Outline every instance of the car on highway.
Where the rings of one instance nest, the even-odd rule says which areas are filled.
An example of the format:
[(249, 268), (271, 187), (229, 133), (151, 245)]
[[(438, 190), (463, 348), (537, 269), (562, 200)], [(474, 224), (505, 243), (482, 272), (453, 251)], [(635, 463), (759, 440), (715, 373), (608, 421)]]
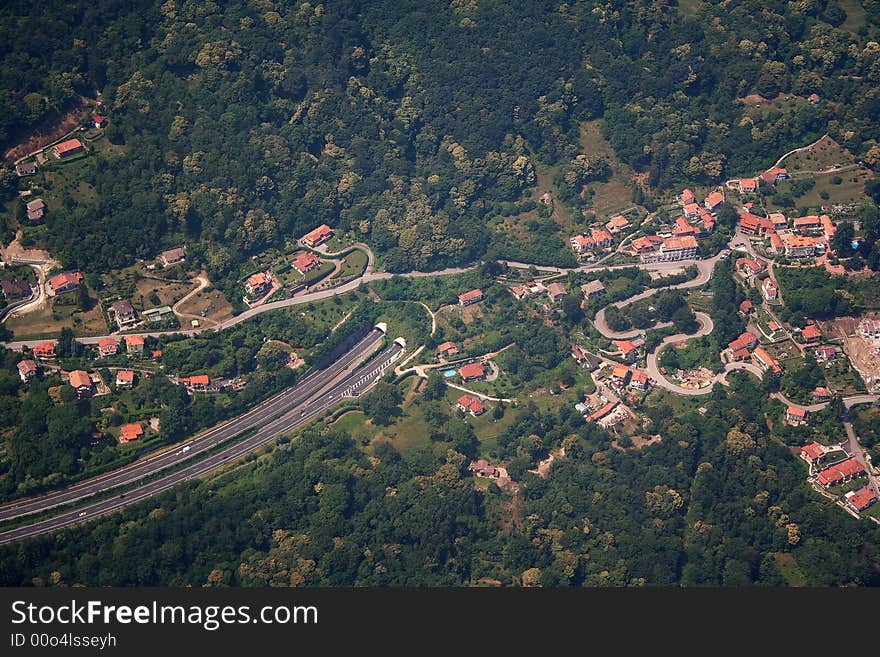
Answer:
[(87, 514), (86, 513), (85, 511), (78, 513), (78, 517), (83, 517)]

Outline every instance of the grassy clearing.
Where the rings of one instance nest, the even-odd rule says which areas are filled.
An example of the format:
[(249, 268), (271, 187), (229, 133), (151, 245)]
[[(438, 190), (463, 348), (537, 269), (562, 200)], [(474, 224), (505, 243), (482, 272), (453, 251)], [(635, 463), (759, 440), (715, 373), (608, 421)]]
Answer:
[(363, 273), (367, 265), (367, 255), (362, 251), (357, 249), (344, 256), (341, 270), (336, 277), (339, 278), (344, 278), (348, 276), (357, 276)]
[(791, 553), (776, 552), (771, 554), (775, 560), (777, 568), (780, 574), (791, 587), (802, 587), (807, 585), (807, 578), (799, 567), (795, 558)]
[(56, 338), (61, 329), (69, 325), (78, 336), (103, 335), (108, 329), (100, 305), (95, 302), (92, 308), (85, 312), (80, 311), (75, 304), (75, 293), (69, 293), (65, 298), (51, 298), (41, 309), (19, 316), (12, 315), (5, 323), (6, 328), (13, 332), (17, 339), (31, 339)]
[(593, 201), (593, 209), (598, 217), (603, 218), (633, 207), (631, 183), (637, 178), (634, 170), (620, 161), (610, 144), (604, 138), (601, 133), (598, 120), (582, 123), (580, 133), (580, 140), (585, 154), (590, 158), (601, 158), (608, 163), (612, 171), (612, 175), (608, 182), (592, 182), (587, 186), (594, 192)]
[(825, 138), (811, 149), (795, 153), (784, 159), (781, 165), (788, 169), (790, 173), (796, 173), (802, 171), (821, 171), (835, 164), (851, 164), (854, 160), (852, 154), (832, 139)]

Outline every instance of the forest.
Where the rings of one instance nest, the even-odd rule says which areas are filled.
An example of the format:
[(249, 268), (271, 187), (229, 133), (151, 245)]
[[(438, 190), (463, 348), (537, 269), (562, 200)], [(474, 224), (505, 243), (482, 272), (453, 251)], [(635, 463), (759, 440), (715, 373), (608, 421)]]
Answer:
[[(777, 154), (827, 132), (865, 161), (880, 161), (880, 73), (876, 3), (866, 3), (866, 23), (856, 32), (847, 29), (847, 12), (837, 1), (700, 3), (686, 11), (672, 3), (555, 3), (339, 1), (326, 5), (247, 2), (77, 0), (47, 3), (9, 2), (0, 7), (0, 144), (13, 144), (37, 126), (98, 93), (110, 120), (107, 135), (125, 154), (87, 159), (82, 176), (96, 187), (94, 199), (70, 199), (48, 216), (47, 245), (66, 265), (104, 272), (186, 240), (193, 261), (204, 264), (215, 281), (234, 280), (247, 257), (325, 222), (371, 243), (389, 271), (438, 268), (487, 256), (542, 259), (569, 265), (571, 257), (557, 235), (535, 235), (531, 247), (487, 227), (490, 220), (535, 185), (538, 165), (571, 163), (583, 150), (578, 137), (579, 122), (597, 118), (620, 159), (647, 175), (646, 187), (658, 193), (675, 185), (711, 182), (771, 165)], [(771, 112), (763, 120), (746, 117), (741, 99), (750, 94), (808, 96), (813, 92), (834, 102), (798, 105), (792, 113)], [(8, 169), (0, 181), (8, 195), (16, 184)], [(599, 176), (607, 165), (599, 158), (588, 167)]]

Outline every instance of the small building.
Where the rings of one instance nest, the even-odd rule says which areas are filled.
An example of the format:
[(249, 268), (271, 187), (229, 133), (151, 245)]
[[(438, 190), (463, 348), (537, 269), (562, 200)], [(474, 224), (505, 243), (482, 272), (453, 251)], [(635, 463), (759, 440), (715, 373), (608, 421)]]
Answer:
[(855, 458), (851, 457), (819, 472), (817, 476), (817, 482), (824, 487), (828, 487), (843, 483), (863, 474), (865, 471), (863, 467)]
[(790, 176), (785, 168), (774, 167), (761, 174), (761, 180), (766, 184), (773, 187), (778, 181), (786, 179)]
[(141, 313), (142, 317), (149, 323), (156, 323), (164, 321), (174, 315), (171, 306), (163, 306), (154, 308), (146, 309)]
[(93, 124), (96, 129), (100, 129), (106, 127), (107, 120), (105, 116), (98, 114), (94, 114), (92, 118), (93, 120)]
[(605, 226), (607, 230), (614, 234), (627, 230), (631, 227), (629, 222), (623, 215), (615, 215), (607, 222)]
[(26, 204), (27, 217), (30, 223), (35, 224), (41, 222), (44, 216), (46, 206), (44, 202), (40, 197), (31, 201)]
[(747, 194), (752, 194), (757, 193), (758, 189), (758, 180), (755, 178), (740, 179), (738, 185), (740, 193)]
[(739, 310), (742, 315), (747, 316), (751, 313), (753, 309), (753, 303), (749, 300), (745, 300), (739, 305)]
[(746, 348), (742, 348), (731, 351), (731, 362), (741, 362), (749, 360), (751, 356), (751, 352)]
[(570, 240), (570, 244), (575, 253), (580, 254), (585, 252), (594, 250), (596, 246), (595, 240), (590, 236), (581, 234), (573, 236)]
[(100, 358), (116, 355), (118, 351), (118, 344), (116, 340), (112, 338), (106, 338), (98, 341), (98, 349)]
[(816, 104), (820, 102), (821, 98), (816, 92), (812, 93), (808, 97), (808, 101), (812, 104)]
[(36, 377), (38, 370), (37, 363), (33, 360), (28, 359), (20, 361), (17, 365), (17, 369), (22, 383), (26, 383)]
[(857, 332), (866, 340), (875, 340), (880, 339), (880, 319), (864, 318), (858, 323)]
[(586, 421), (591, 422), (596, 422), (608, 416), (617, 406), (619, 402), (613, 401), (607, 403), (586, 417)]
[(500, 473), (497, 467), (490, 465), (486, 460), (481, 459), (474, 462), (469, 465), (469, 470), (479, 477), (492, 478), (496, 478), (500, 476)]
[(456, 406), (461, 412), (469, 413), (473, 416), (478, 416), (485, 412), (485, 407), (479, 399), (470, 395), (462, 395), (457, 401)]
[(759, 337), (755, 334), (749, 331), (745, 331), (733, 341), (728, 344), (728, 348), (731, 352), (735, 352), (744, 349), (751, 351), (753, 349), (759, 344)]
[(568, 294), (568, 290), (564, 284), (555, 281), (547, 284), (547, 292), (550, 300), (555, 303), (560, 301)]
[(260, 297), (267, 293), (271, 288), (272, 284), (272, 278), (265, 272), (259, 272), (250, 276), (245, 283), (245, 289), (249, 297)]
[(782, 370), (779, 364), (764, 348), (759, 346), (752, 352), (752, 357), (756, 364), (761, 367), (763, 371), (771, 371), (775, 374), (780, 374)]
[(611, 378), (611, 382), (621, 388), (625, 387), (628, 383), (632, 372), (626, 365), (618, 364), (613, 367)]
[(768, 218), (773, 227), (775, 231), (786, 229), (788, 225), (787, 217), (782, 213), (779, 212), (769, 213)]
[(649, 381), (649, 377), (645, 372), (636, 370), (632, 373), (629, 384), (631, 388), (641, 391), (645, 391), (648, 389)]
[(831, 391), (826, 387), (820, 386), (816, 387), (812, 393), (812, 399), (814, 403), (820, 403), (828, 401), (831, 399)]
[(809, 464), (816, 464), (820, 458), (824, 456), (827, 451), (827, 448), (820, 444), (815, 442), (809, 444), (804, 446), (800, 449), (799, 456)]
[(588, 300), (603, 295), (605, 292), (605, 287), (601, 280), (596, 279), (581, 286), (581, 290), (584, 298)]
[(31, 287), (26, 283), (22, 281), (9, 279), (0, 279), (0, 290), (2, 290), (3, 295), (7, 302), (29, 297), (32, 295)]
[(139, 355), (143, 353), (145, 341), (143, 336), (137, 335), (127, 335), (124, 337), (127, 353), (133, 355)]
[(818, 342), (822, 337), (822, 333), (815, 324), (810, 324), (803, 329), (801, 333), (804, 343), (811, 344)]
[(33, 161), (29, 161), (27, 162), (21, 162), (15, 166), (16, 172), (19, 177), (23, 177), (28, 176), (35, 175), (37, 171), (37, 164)]
[(310, 252), (304, 252), (297, 255), (294, 259), (292, 263), (293, 268), (301, 274), (304, 275), (315, 268), (320, 264), (319, 258)]
[(815, 352), (816, 360), (819, 362), (830, 362), (836, 359), (836, 347), (829, 345), (825, 345), (816, 348)]
[(761, 289), (762, 289), (762, 294), (767, 301), (778, 299), (778, 286), (774, 279), (768, 277), (763, 281)]
[(116, 385), (118, 388), (133, 387), (135, 374), (133, 370), (118, 370), (116, 374)]
[(48, 291), (51, 296), (55, 296), (76, 290), (79, 286), (83, 279), (83, 274), (77, 270), (72, 272), (63, 272), (49, 278), (48, 283)]
[(139, 440), (144, 435), (144, 431), (142, 427), (139, 423), (131, 423), (120, 426), (119, 442), (124, 444), (132, 441)]
[(482, 301), (484, 297), (482, 290), (478, 289), (474, 289), (459, 295), (458, 298), (459, 303), (462, 307), (471, 305)]
[(788, 406), (784, 417), (789, 424), (796, 426), (806, 423), (807, 419), (807, 411), (805, 408), (798, 406)]
[(745, 276), (749, 276), (760, 273), (766, 268), (766, 263), (763, 261), (750, 258), (739, 258), (736, 262), (736, 269)]
[(638, 348), (631, 340), (616, 340), (612, 342), (620, 351), (620, 355), (625, 361), (630, 362), (634, 361), (638, 354)]
[(186, 247), (177, 247), (165, 251), (160, 254), (159, 259), (160, 264), (165, 268), (170, 267), (183, 262), (186, 260)]
[(443, 343), (438, 347), (437, 351), (439, 356), (447, 357), (456, 355), (460, 352), (453, 341), (448, 341)]
[(481, 363), (477, 362), (465, 365), (460, 368), (458, 372), (463, 382), (477, 381), (485, 378), (486, 372), (484, 365)]
[(301, 240), (304, 245), (308, 247), (313, 248), (322, 244), (328, 240), (333, 234), (333, 232), (331, 228), (325, 224), (322, 224), (305, 235)]
[(846, 503), (849, 507), (858, 512), (862, 512), (872, 505), (877, 501), (877, 497), (872, 489), (867, 486), (858, 491), (851, 491), (845, 494)]
[(822, 229), (822, 223), (819, 216), (813, 215), (808, 216), (794, 218), (793, 221), (794, 229), (800, 231), (816, 231)]
[(62, 159), (83, 151), (86, 149), (79, 139), (73, 138), (55, 145), (52, 149), (53, 154), (58, 158)]
[(610, 248), (613, 244), (613, 237), (609, 231), (604, 229), (599, 229), (593, 228), (591, 231), (591, 236), (594, 241), (597, 248)]
[(206, 390), (210, 385), (210, 379), (208, 375), (195, 375), (190, 377), (184, 377), (179, 379), (185, 386), (193, 390)]
[(69, 385), (75, 389), (78, 398), (82, 399), (90, 396), (92, 392), (93, 387), (91, 379), (87, 372), (80, 370), (75, 370), (70, 372), (69, 377)]
[(56, 358), (55, 343), (51, 342), (44, 342), (35, 346), (32, 351), (35, 358), (42, 359), (52, 359)]
[[(686, 217), (681, 216), (676, 219), (672, 232), (675, 237), (679, 237), (692, 236), (696, 237), (700, 235), (701, 231), (699, 227), (690, 224)], [(697, 207), (698, 216), (700, 209), (698, 205)]]
[(714, 212), (720, 205), (724, 203), (724, 198), (723, 194), (717, 191), (713, 191), (706, 198), (704, 202), (704, 206), (710, 211)]
[(691, 203), (684, 205), (683, 210), (685, 218), (698, 218), (701, 214), (701, 209), (698, 203)]
[(636, 238), (630, 243), (633, 250), (637, 255), (648, 254), (653, 252), (663, 243), (663, 239), (656, 235), (650, 235)]
[(120, 329), (124, 328), (137, 322), (137, 313), (129, 300), (119, 300), (110, 305), (109, 312)]
[(680, 201), (682, 204), (684, 206), (695, 202), (696, 198), (694, 194), (691, 190), (686, 188), (683, 191), (680, 196)]
[(162, 350), (153, 350), (151, 353), (151, 357), (153, 360), (157, 360), (161, 359), (162, 355)]
[(531, 279), (520, 286), (512, 286), (511, 290), (516, 298), (520, 300), (528, 298), (533, 298), (539, 295), (547, 289), (541, 284)]

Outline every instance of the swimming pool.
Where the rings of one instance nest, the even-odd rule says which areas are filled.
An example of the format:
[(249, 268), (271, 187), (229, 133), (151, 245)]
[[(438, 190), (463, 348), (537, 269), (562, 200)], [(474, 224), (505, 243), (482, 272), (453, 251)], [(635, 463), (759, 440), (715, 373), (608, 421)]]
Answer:
[(448, 378), (453, 377), (457, 374), (456, 370), (452, 369), (453, 370), (448, 370), (444, 371), (444, 377)]

